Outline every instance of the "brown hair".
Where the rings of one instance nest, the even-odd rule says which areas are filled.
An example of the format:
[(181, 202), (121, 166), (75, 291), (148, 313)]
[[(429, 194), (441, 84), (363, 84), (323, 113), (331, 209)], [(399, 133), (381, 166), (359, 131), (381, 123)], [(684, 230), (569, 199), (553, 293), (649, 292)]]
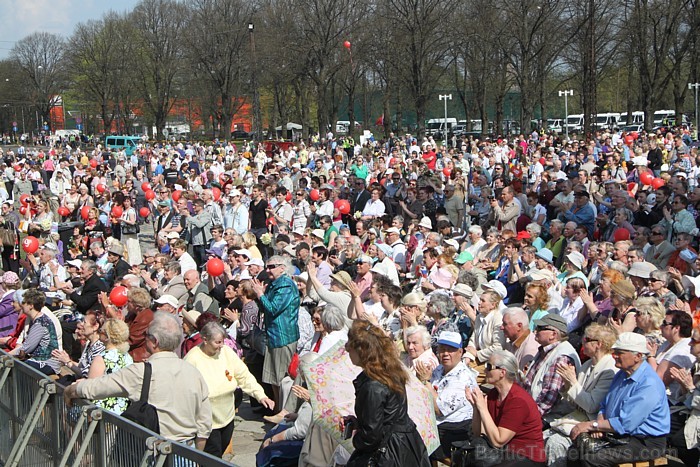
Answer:
[(535, 309), (530, 311), (544, 310), (548, 309), (550, 300), (547, 288), (541, 283), (534, 282), (527, 284), (526, 291), (532, 290), (536, 294)]
[(394, 392), (405, 395), (405, 389), (408, 379), (408, 375), (399, 357), (398, 351), (392, 340), (378, 327), (365, 320), (355, 320), (348, 333), (348, 346), (356, 351), (360, 360), (360, 364), (367, 376), (385, 385)]

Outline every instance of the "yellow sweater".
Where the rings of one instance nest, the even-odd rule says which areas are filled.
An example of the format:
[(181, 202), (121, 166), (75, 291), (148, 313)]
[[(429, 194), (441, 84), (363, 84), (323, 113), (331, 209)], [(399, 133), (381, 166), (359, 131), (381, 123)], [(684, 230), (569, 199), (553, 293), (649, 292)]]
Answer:
[(207, 383), (209, 391), (209, 399), (212, 411), (212, 429), (223, 428), (231, 422), (235, 416), (234, 397), (234, 390), (240, 386), (244, 392), (258, 400), (266, 397), (264, 390), (249, 371), (247, 367), (231, 348), (224, 346), (216, 357), (207, 356), (198, 345), (186, 354), (184, 360), (198, 369)]

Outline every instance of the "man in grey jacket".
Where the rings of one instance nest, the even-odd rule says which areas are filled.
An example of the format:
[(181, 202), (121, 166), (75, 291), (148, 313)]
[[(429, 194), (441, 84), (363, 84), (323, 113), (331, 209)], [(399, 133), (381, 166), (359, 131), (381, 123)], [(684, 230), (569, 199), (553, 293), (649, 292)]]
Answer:
[(190, 233), (190, 239), (193, 249), (193, 257), (199, 268), (201, 269), (206, 261), (206, 254), (205, 250), (209, 243), (211, 236), (210, 230), (213, 225), (211, 214), (205, 210), (205, 202), (199, 198), (193, 201), (194, 216), (189, 216), (189, 213), (183, 212), (182, 215), (186, 217), (186, 228)]

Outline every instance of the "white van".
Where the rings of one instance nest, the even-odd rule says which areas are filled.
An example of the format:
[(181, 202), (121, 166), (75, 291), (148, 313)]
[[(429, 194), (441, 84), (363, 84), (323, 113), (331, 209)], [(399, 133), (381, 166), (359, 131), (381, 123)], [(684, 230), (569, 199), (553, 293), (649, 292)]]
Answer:
[(572, 114), (567, 116), (566, 122), (566, 126), (569, 132), (579, 132), (583, 129), (584, 121), (584, 114)]
[(618, 122), (619, 126), (636, 125), (643, 124), (645, 119), (644, 112), (640, 111), (634, 111), (632, 114), (632, 118), (628, 122), (628, 116), (627, 112), (621, 113)]
[(596, 114), (593, 126), (596, 129), (612, 129), (618, 127), (618, 120), (621, 114), (617, 113), (600, 113)]
[(659, 126), (663, 124), (665, 120), (675, 120), (675, 110), (660, 110), (654, 112), (653, 117), (653, 127)]
[(564, 119), (552, 118), (551, 119), (547, 119), (547, 129), (552, 132), (556, 134), (561, 134), (564, 130)]
[(434, 136), (438, 135), (443, 135), (445, 128), (445, 123), (447, 123), (447, 132), (451, 131), (452, 127), (456, 126), (458, 124), (456, 118), (437, 118), (427, 120), (426, 125), (426, 134)]

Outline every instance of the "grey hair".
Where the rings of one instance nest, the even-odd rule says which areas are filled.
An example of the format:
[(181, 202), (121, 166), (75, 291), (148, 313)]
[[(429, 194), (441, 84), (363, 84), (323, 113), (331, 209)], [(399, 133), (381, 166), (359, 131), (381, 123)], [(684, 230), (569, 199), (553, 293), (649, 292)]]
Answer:
[(519, 307), (507, 307), (502, 313), (503, 317), (507, 316), (511, 319), (513, 323), (518, 324), (522, 324), (525, 329), (529, 326), (529, 319), (527, 314), (523, 308)]
[(165, 270), (169, 272), (173, 272), (177, 275), (180, 275), (182, 270), (181, 265), (178, 261), (169, 261), (165, 266)]
[(429, 305), (431, 305), (439, 312), (442, 317), (447, 317), (451, 314), (454, 309), (453, 303), (450, 297), (444, 294), (432, 294), (430, 298)]
[(216, 322), (209, 322), (201, 329), (200, 333), (203, 339), (208, 340), (206, 341), (212, 340), (219, 336), (227, 337), (228, 335), (224, 327), (220, 323)]
[(487, 236), (490, 235), (497, 237), (501, 234), (500, 233), (499, 229), (495, 227), (491, 227), (487, 232)]
[(670, 273), (664, 270), (653, 270), (655, 271), (651, 271), (650, 276), (653, 279), (663, 281), (664, 285), (664, 287), (667, 287), (669, 283), (670, 279)]
[(583, 247), (581, 243), (577, 241), (573, 241), (573, 240), (569, 242), (568, 241), (567, 247), (571, 247), (573, 249), (578, 252), (583, 252)]
[(442, 235), (436, 232), (430, 232), (427, 236), (427, 238), (429, 238), (433, 239), (436, 243), (440, 244), (442, 241)]
[(511, 382), (517, 381), (519, 378), (519, 370), (518, 363), (515, 357), (511, 352), (501, 349), (496, 349), (491, 355), (491, 359), (494, 365), (505, 370), (506, 374), (506, 379)]
[(285, 273), (291, 277), (294, 273), (294, 269), (291, 262), (291, 258), (287, 256), (274, 255), (269, 258), (267, 264), (283, 264), (285, 269)]
[(528, 231), (534, 233), (538, 236), (541, 234), (541, 227), (539, 224), (535, 223), (531, 223), (526, 226), (526, 231)]
[(483, 230), (481, 226), (477, 225), (474, 225), (469, 228), (469, 233), (471, 233), (479, 236), (480, 238), (483, 234)]
[(627, 222), (633, 222), (634, 218), (634, 216), (631, 210), (627, 208), (623, 207), (621, 208), (616, 209), (616, 212), (620, 212), (624, 215)]
[(555, 225), (561, 230), (563, 230), (565, 224), (561, 221), (558, 219), (552, 219), (550, 223), (550, 227)]
[(393, 219), (394, 220), (402, 224), (403, 224), (405, 220), (403, 216), (399, 215), (395, 215)]
[(612, 269), (620, 272), (624, 275), (626, 275), (629, 269), (629, 267), (622, 262), (620, 261), (612, 261), (609, 266), (609, 269)]
[(98, 272), (97, 271), (97, 266), (94, 260), (83, 260), (81, 264), (81, 265), (85, 267), (94, 273)]
[(140, 287), (141, 282), (141, 278), (133, 274), (127, 274), (122, 278), (122, 282), (126, 281), (131, 287), (136, 288)]
[(421, 341), (426, 350), (427, 349), (430, 348), (431, 340), (431, 336), (426, 327), (421, 325), (416, 325), (408, 327), (405, 331), (405, 337), (407, 338), (415, 334), (421, 333)]
[(339, 308), (333, 305), (327, 305), (321, 314), (321, 322), (326, 330), (331, 331), (336, 331), (349, 328), (350, 326), (350, 322), (346, 312), (341, 311)]
[(164, 312), (156, 312), (149, 327), (149, 333), (157, 340), (159, 349), (163, 351), (174, 351), (180, 344), (182, 336), (182, 328), (176, 317), (172, 314)]

